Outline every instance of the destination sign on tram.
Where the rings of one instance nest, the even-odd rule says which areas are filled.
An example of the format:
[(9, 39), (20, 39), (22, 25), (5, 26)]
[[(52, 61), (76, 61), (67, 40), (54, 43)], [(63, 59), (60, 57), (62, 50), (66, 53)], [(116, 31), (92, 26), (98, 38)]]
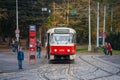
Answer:
[(57, 33), (69, 33), (69, 30), (67, 29), (55, 29), (54, 32)]

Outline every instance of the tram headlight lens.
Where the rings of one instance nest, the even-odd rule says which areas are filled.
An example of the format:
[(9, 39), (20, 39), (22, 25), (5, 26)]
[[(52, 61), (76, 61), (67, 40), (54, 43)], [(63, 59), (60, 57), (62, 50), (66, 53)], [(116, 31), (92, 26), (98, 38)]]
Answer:
[(67, 49), (67, 52), (70, 52), (70, 49)]
[(31, 45), (30, 43), (30, 47), (33, 47), (32, 43)]
[(57, 52), (57, 49), (54, 49), (54, 52)]

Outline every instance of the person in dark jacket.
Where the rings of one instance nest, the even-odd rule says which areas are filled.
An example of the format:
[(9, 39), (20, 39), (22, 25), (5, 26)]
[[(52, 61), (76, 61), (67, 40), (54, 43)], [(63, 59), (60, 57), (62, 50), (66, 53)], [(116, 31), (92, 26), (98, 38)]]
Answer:
[(103, 46), (103, 51), (105, 55), (109, 55), (107, 53), (107, 41)]
[(15, 48), (17, 53), (18, 53), (19, 43), (20, 42), (16, 40), (15, 43)]
[(41, 46), (40, 41), (37, 41), (36, 45), (37, 57), (38, 58), (40, 58), (41, 52)]
[(22, 49), (22, 47), (20, 47), (20, 48), (17, 55), (18, 63), (19, 70), (20, 69), (24, 68), (22, 66), (22, 62), (24, 59), (24, 53)]
[(12, 51), (15, 52), (16, 51), (15, 44), (15, 40), (12, 40), (11, 47), (12, 47)]

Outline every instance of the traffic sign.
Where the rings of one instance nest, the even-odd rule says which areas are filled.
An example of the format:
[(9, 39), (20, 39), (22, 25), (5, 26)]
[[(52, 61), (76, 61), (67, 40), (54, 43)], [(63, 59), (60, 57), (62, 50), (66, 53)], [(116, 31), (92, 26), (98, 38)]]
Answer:
[(76, 10), (71, 10), (71, 14), (74, 15), (76, 14)]
[(19, 37), (19, 34), (16, 34), (16, 37)]
[(17, 28), (15, 31), (15, 34), (19, 34), (20, 32), (19, 28), (18, 30)]
[(100, 34), (103, 39), (103, 37), (106, 38), (106, 32), (101, 32), (101, 34)]

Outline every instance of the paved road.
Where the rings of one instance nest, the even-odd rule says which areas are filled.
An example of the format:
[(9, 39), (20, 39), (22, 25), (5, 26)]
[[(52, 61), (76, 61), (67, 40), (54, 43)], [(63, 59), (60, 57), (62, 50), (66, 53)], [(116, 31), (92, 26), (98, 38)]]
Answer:
[(111, 62), (115, 64), (119, 64), (120, 66), (120, 55), (107, 56), (106, 56), (102, 55), (104, 56), (99, 56), (99, 58), (100, 58), (107, 61)]
[(108, 56), (102, 55), (84, 54), (77, 54), (77, 56), (75, 62), (76, 63), (63, 63), (49, 64), (47, 60), (47, 59), (44, 58), (44, 54), (43, 53), (41, 59), (37, 59), (37, 61), (35, 65), (29, 64), (27, 58), (28, 60), (27, 54), (28, 56), (27, 51), (25, 54), (26, 58), (24, 62), (24, 69), (22, 70), (18, 70), (17, 62), (15, 53), (14, 55), (11, 51), (7, 52), (0, 52), (0, 69), (1, 71), (0, 76), (0, 80), (120, 80), (120, 56), (118, 55)]
[[(19, 71), (18, 67), (17, 56), (15, 53), (10, 50), (6, 50), (8, 51), (0, 51), (0, 73), (4, 73), (13, 72)], [(28, 51), (25, 51), (25, 60), (23, 62), (23, 66), (24, 70), (29, 70), (30, 69), (37, 68), (42, 60), (48, 60), (44, 58), (44, 55), (46, 54), (42, 54), (43, 57), (39, 59), (36, 60), (36, 64), (34, 64), (34, 61), (31, 61), (30, 65), (29, 63), (29, 59), (28, 55), (29, 57)]]

